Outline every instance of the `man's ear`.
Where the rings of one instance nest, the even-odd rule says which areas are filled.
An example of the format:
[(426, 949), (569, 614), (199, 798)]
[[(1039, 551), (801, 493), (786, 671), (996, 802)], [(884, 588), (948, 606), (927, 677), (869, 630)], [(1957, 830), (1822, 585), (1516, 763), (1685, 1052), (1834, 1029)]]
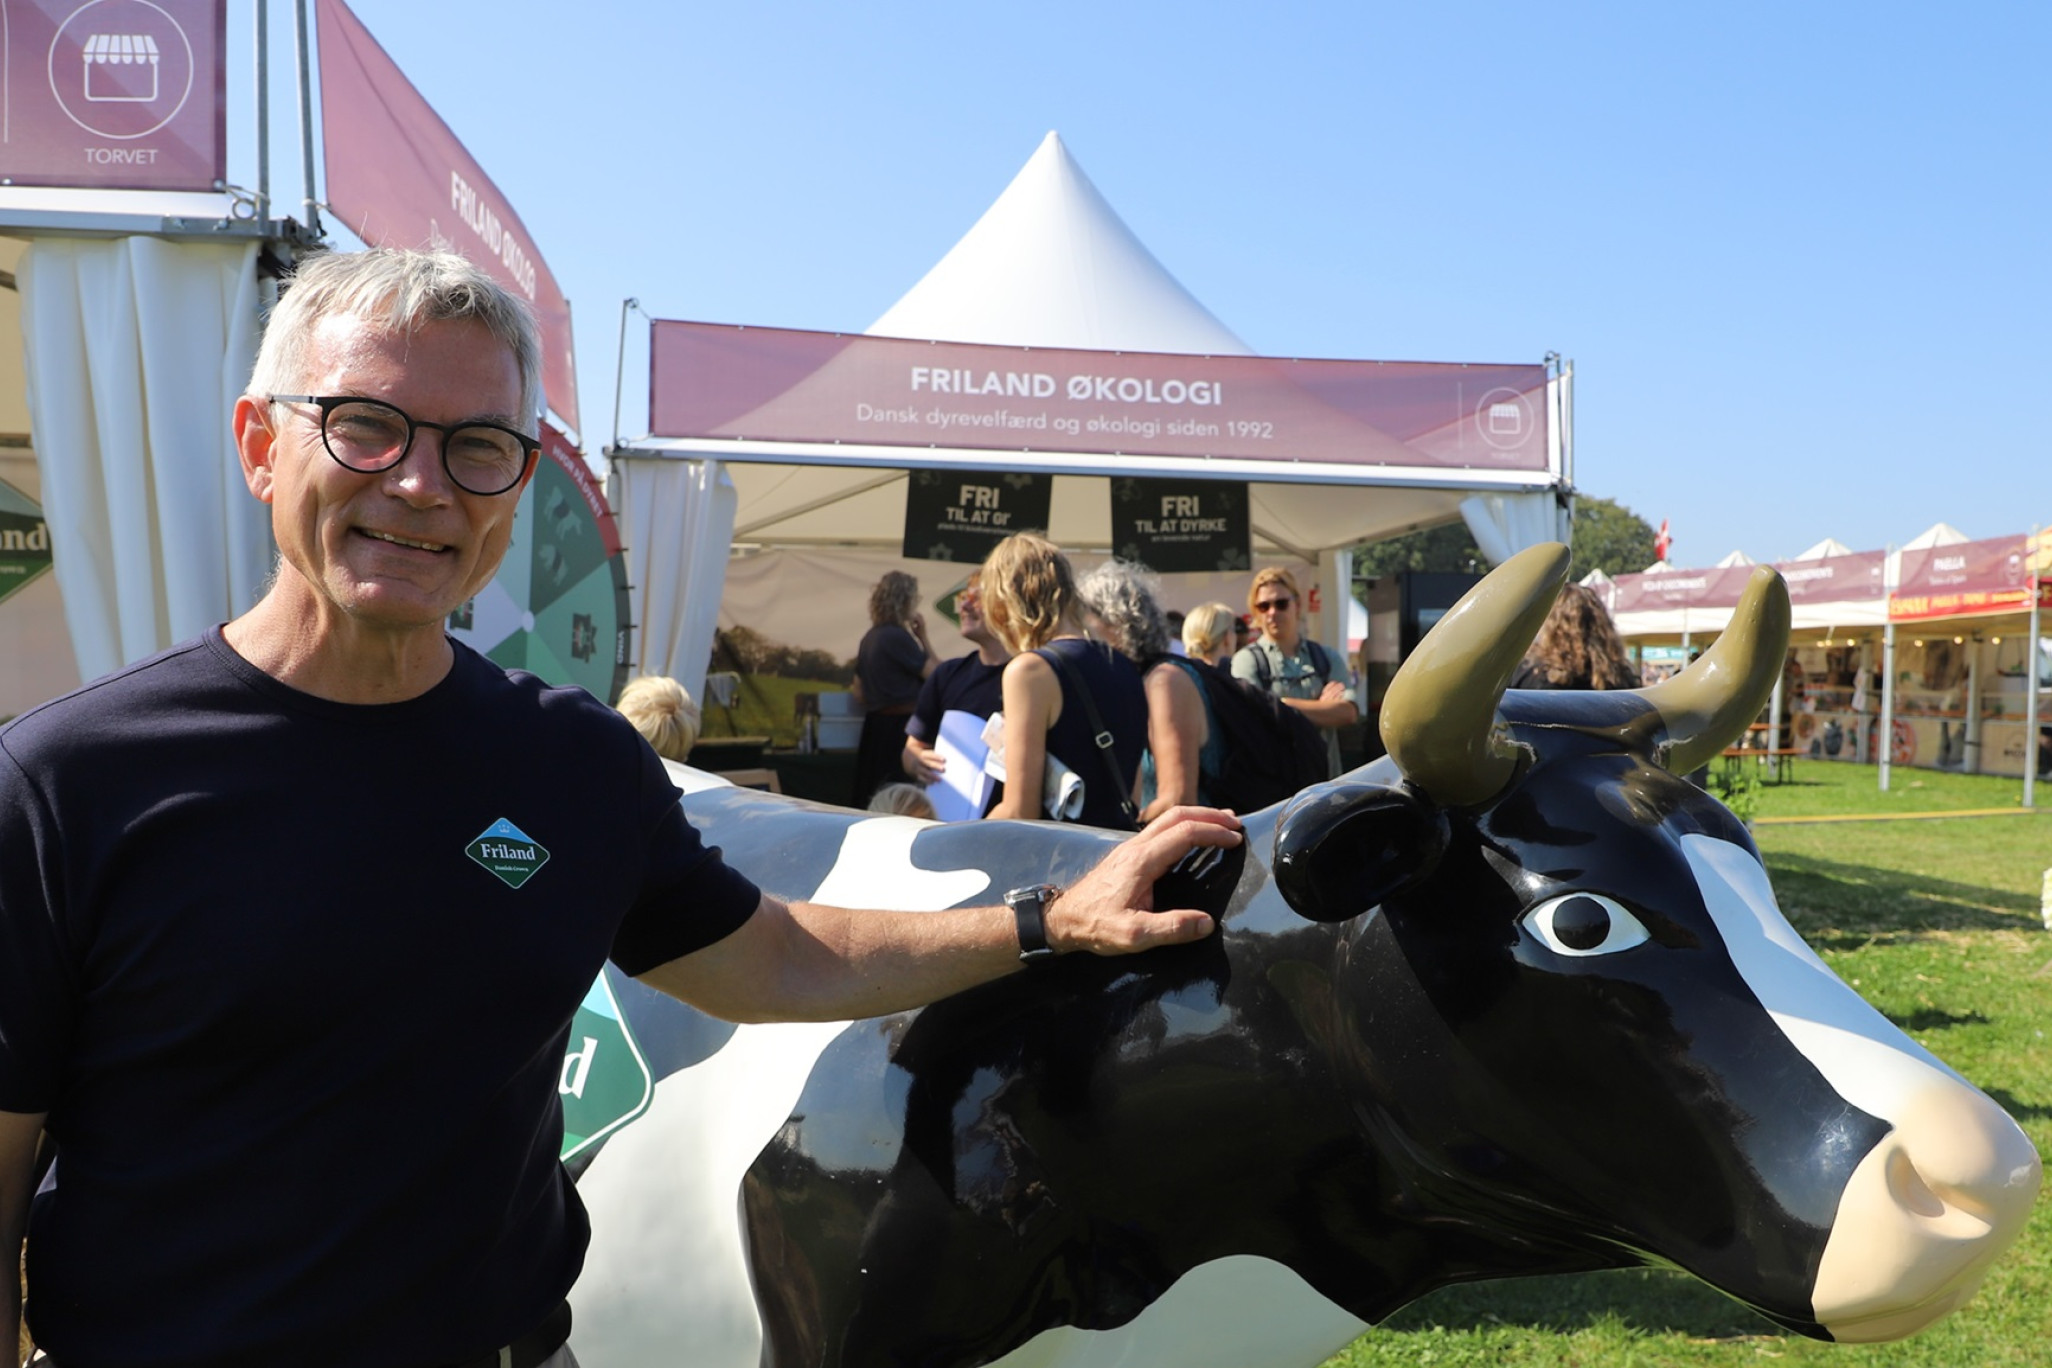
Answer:
[(272, 503), (275, 481), (273, 463), (276, 457), (277, 434), (273, 428), (271, 405), (248, 396), (237, 399), (232, 419), (233, 431), (245, 480), (253, 496), (263, 503)]

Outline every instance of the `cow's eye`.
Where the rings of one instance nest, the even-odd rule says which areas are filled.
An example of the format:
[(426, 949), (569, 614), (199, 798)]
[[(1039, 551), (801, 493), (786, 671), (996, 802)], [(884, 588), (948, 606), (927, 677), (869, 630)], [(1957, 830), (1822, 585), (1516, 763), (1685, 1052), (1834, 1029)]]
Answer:
[(1525, 928), (1552, 951), (1569, 957), (1611, 954), (1637, 946), (1648, 939), (1648, 932), (1638, 919), (1613, 899), (1595, 894), (1577, 892), (1553, 898), (1533, 908), (1522, 920)]

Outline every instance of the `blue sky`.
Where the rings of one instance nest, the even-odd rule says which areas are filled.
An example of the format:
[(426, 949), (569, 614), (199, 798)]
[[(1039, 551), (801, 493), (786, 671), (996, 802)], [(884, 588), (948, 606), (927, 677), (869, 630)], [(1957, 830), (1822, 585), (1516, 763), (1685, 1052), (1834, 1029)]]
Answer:
[[(1978, 539), (2052, 522), (2052, 269), (2046, 262), (2052, 211), (2052, 5), (1655, 5), (998, 3), (977, 5), (352, 0), (352, 7), (487, 170), (523, 217), (576, 310), (584, 437), (593, 450), (611, 437), (620, 305), (630, 295), (652, 316), (856, 332), (872, 323), (960, 238), (1052, 129), (1167, 270), (1261, 353), (1505, 363), (1561, 352), (1577, 365), (1577, 485), (1675, 529), (1677, 562), (1703, 565), (1735, 548), (1771, 560), (1832, 535), (1860, 550), (1900, 543), (1941, 518)], [(622, 431), (644, 430), (647, 326), (630, 323)], [(295, 133), (278, 109), (276, 193), (295, 193)], [(247, 0), (231, 5), (231, 54), (246, 42)], [(274, 7), (274, 38), (289, 55), (288, 7)]]

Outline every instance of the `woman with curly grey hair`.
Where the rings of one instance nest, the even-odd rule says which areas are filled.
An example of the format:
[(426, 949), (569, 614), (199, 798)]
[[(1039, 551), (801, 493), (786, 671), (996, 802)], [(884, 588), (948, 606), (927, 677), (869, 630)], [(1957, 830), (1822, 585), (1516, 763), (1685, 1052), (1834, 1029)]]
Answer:
[(870, 592), (869, 612), (872, 625), (858, 646), (854, 692), (865, 713), (857, 755), (853, 802), (864, 807), (879, 786), (897, 778), (908, 723), (922, 683), (940, 663), (928, 640), (924, 620), (917, 610), (919, 584), (911, 574), (894, 570), (884, 574)]
[(1077, 589), (1097, 633), (1124, 654), (1142, 671), (1147, 707), (1147, 752), (1142, 758), (1139, 778), (1140, 820), (1143, 824), (1178, 804), (1210, 804), (1209, 789), (1224, 763), (1224, 737), (1214, 725), (1211, 706), (1198, 670), (1189, 660), (1170, 654), (1165, 619), (1157, 600), (1158, 580), (1142, 565), (1115, 559), (1100, 564), (1082, 578)]

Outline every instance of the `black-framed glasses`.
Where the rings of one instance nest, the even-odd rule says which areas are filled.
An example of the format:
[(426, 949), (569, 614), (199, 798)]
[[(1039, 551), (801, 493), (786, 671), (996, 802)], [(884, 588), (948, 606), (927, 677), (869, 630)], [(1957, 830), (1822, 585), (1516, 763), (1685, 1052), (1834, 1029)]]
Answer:
[(319, 408), (322, 439), (329, 456), (345, 468), (360, 473), (379, 473), (397, 465), (406, 458), (418, 430), (425, 428), (442, 434), (442, 462), (453, 483), (468, 492), (482, 496), (499, 495), (517, 486), (541, 448), (539, 441), (500, 424), (476, 420), (449, 426), (416, 419), (393, 404), (361, 397), (273, 394), (266, 397), (272, 402), (313, 404)]
[(1272, 611), (1280, 612), (1291, 607), (1294, 599), (1287, 597), (1276, 599), (1255, 602), (1254, 608), (1259, 612), (1266, 613)]

